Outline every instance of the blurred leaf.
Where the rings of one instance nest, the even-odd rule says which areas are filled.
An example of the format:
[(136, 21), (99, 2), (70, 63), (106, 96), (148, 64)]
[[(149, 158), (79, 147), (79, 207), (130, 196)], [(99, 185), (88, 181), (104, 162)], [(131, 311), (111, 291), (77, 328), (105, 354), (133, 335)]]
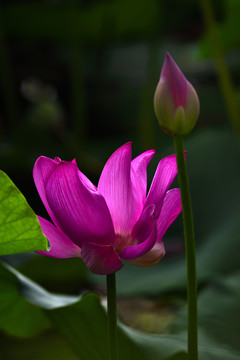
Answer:
[[(225, 0), (224, 9), (224, 16), (225, 18), (223, 22), (217, 24), (216, 29), (218, 38), (224, 51), (234, 48), (239, 46), (240, 42), (239, 23), (240, 4), (239, 0)], [(213, 51), (212, 40), (206, 33), (202, 38), (200, 45), (200, 49), (203, 56), (213, 56)]]
[(187, 354), (183, 352), (180, 352), (172, 356), (165, 360), (188, 360), (188, 356)]
[[(186, 351), (187, 345), (187, 337), (186, 332), (182, 332), (182, 328), (185, 327), (186, 319), (185, 322), (181, 324), (181, 331), (175, 334), (162, 334), (164, 335), (145, 334), (129, 328), (124, 327), (124, 329), (129, 336), (135, 343), (138, 347), (146, 355), (147, 359), (152, 360), (158, 359), (161, 360), (183, 360), (188, 359)], [(220, 339), (216, 340), (207, 334), (207, 331), (200, 329), (199, 334), (199, 360), (238, 360), (240, 353), (229, 346), (226, 341), (221, 342)], [(213, 307), (209, 308), (209, 314), (213, 309)], [(209, 325), (206, 324), (206, 330)], [(216, 297), (214, 301), (217, 301)], [(224, 327), (224, 324), (220, 324)]]
[[(91, 293), (84, 296), (77, 296), (57, 295), (50, 293), (23, 275), (13, 268), (7, 265), (0, 264), (0, 285), (1, 289), (0, 302), (0, 328), (11, 334), (22, 337), (26, 337), (38, 334), (41, 331), (51, 326), (47, 318), (48, 316), (56, 328), (66, 339), (70, 345), (82, 360), (96, 359), (100, 360), (105, 358), (107, 351), (107, 333), (106, 312), (104, 308), (101, 304), (99, 295)], [(120, 350), (126, 360), (136, 358), (140, 360), (147, 360), (141, 354), (131, 340), (121, 333), (120, 338)]]
[(34, 305), (38, 306), (43, 309), (53, 309), (75, 303), (82, 297), (80, 296), (60, 295), (56, 295), (47, 291), (36, 283), (29, 279), (13, 268), (8, 265), (5, 265), (11, 273), (15, 275), (19, 282), (20, 292), (24, 298)]
[(86, 266), (81, 259), (77, 258), (57, 259), (35, 254), (37, 255), (26, 263), (18, 268), (25, 276), (30, 277), (34, 281), (41, 284), (43, 286), (52, 291), (70, 293), (78, 293), (80, 289), (86, 287), (86, 275), (87, 273)]
[[(93, 293), (89, 293), (83, 296), (75, 297), (51, 294), (10, 267), (1, 265), (0, 281), (5, 285), (4, 293), (10, 298), (9, 287), (14, 293), (14, 308), (13, 301), (9, 303), (9, 299), (3, 297), (0, 302), (2, 308), (5, 303), (5, 316), (1, 315), (0, 319), (5, 318), (5, 322), (10, 319), (19, 328), (22, 324), (22, 319), (36, 323), (36, 308), (39, 312), (38, 325), (39, 319), (43, 320), (43, 312), (47, 315), (55, 327), (64, 338), (81, 360), (99, 360), (105, 358), (107, 346), (107, 317), (105, 308), (101, 303), (99, 295)], [(220, 282), (210, 290), (206, 289), (200, 297), (199, 302), (200, 325), (199, 348), (199, 360), (237, 360), (240, 354), (238, 341), (239, 325), (235, 323), (236, 319), (236, 313), (239, 313), (239, 293), (237, 286), (240, 279), (239, 272), (236, 276)], [(162, 335), (146, 334), (122, 325), (119, 328), (119, 350), (121, 359), (156, 360), (186, 360), (186, 312), (183, 312), (176, 326), (173, 334)], [(17, 306), (19, 302), (25, 305), (24, 311)], [(231, 331), (235, 332), (233, 341)], [(19, 292), (26, 298), (21, 298)], [(229, 336), (224, 336), (227, 331)], [(11, 317), (13, 311), (15, 316)], [(15, 331), (16, 336), (20, 334)], [(6, 305), (10, 307), (6, 310)], [(211, 322), (209, 327), (209, 318)], [(5, 286), (9, 283), (8, 288)]]
[[(72, 347), (81, 360), (101, 360), (106, 358), (107, 350), (107, 318), (106, 311), (100, 303), (100, 297), (96, 294), (88, 293), (77, 303), (71, 306), (57, 309), (49, 312), (49, 316), (53, 322), (55, 326), (65, 338)], [(119, 331), (119, 345), (120, 359), (133, 360), (131, 359), (146, 360), (148, 359), (138, 349), (131, 339), (130, 339), (121, 331)]]
[(202, 292), (199, 299), (199, 323), (200, 327), (204, 328), (206, 333), (221, 344), (225, 344), (235, 349), (240, 353), (240, 345), (239, 341), (240, 325), (239, 317), (240, 309), (240, 293), (239, 289), (240, 279), (240, 274), (239, 272), (231, 276), (214, 281), (212, 285)]
[[(240, 293), (239, 289), (240, 277), (240, 271), (230, 276), (216, 279), (205, 289), (200, 293), (198, 302), (199, 310), (199, 327), (204, 330), (205, 334), (213, 339), (216, 343), (218, 342), (223, 345), (231, 347), (240, 353), (239, 332), (240, 334), (240, 323), (238, 320), (238, 315), (240, 312)], [(183, 325), (186, 324), (187, 314), (186, 306), (182, 311), (175, 323), (174, 330), (182, 329)]]
[(135, 343), (143, 352), (149, 360), (153, 360), (157, 359), (162, 360), (166, 360), (175, 355), (177, 360), (180, 353), (186, 355), (186, 345), (187, 347), (186, 337), (184, 334), (176, 335), (172, 335), (146, 334), (130, 328), (123, 326), (123, 328), (126, 333)]
[(38, 250), (47, 250), (47, 239), (43, 234), (36, 216), (21, 193), (6, 174), (0, 170), (0, 255), (5, 255), (9, 254), (20, 253)]
[[(214, 280), (200, 293), (198, 301), (200, 338), (200, 342), (203, 346), (203, 351), (211, 342), (212, 348), (216, 347), (215, 354), (225, 354), (226, 359), (231, 359), (230, 354), (233, 359), (237, 359), (240, 354), (239, 334), (240, 330), (240, 323), (238, 320), (238, 315), (240, 312), (240, 293), (239, 289), (240, 275), (239, 271), (230, 276), (219, 278)], [(173, 327), (173, 332), (181, 331), (186, 326), (187, 320), (187, 309), (186, 305), (177, 318)], [(229, 355), (224, 351), (229, 351)]]
[(30, 337), (40, 333), (44, 330), (50, 328), (51, 324), (42, 309), (50, 309), (65, 306), (77, 302), (82, 296), (57, 295), (50, 293), (37, 284), (32, 281), (10, 266), (6, 264), (0, 263), (0, 286), (1, 290), (0, 295), (0, 328), (13, 335), (21, 337)]
[(55, 359), (62, 360), (77, 360), (79, 359), (68, 346), (65, 340), (58, 334), (52, 330), (49, 330), (39, 335), (32, 338), (25, 339), (12, 337), (1, 334), (0, 340), (1, 352), (1, 358), (5, 360), (51, 360)]
[(21, 294), (19, 290), (20, 288), (19, 280), (16, 276), (15, 273), (10, 271), (10, 267), (0, 263), (0, 329), (12, 335), (22, 337), (29, 337), (34, 336), (51, 327), (51, 324), (43, 310), (27, 301)]
[[(105, 358), (104, 355), (107, 348), (106, 313), (99, 301), (99, 297), (95, 294), (88, 294), (83, 297), (80, 302), (67, 307), (63, 307), (49, 312), (49, 315), (56, 327), (75, 351), (81, 360), (94, 359), (99, 360)], [(119, 343), (120, 359), (173, 360), (183, 360), (187, 359), (186, 352), (187, 341), (185, 331), (181, 331), (185, 327), (185, 320), (181, 326), (180, 333), (163, 335), (147, 334), (137, 331), (125, 326), (121, 325), (119, 329)], [(227, 341), (222, 342), (213, 338), (207, 334), (207, 329), (209, 325), (205, 323), (204, 330), (200, 331), (199, 342), (199, 360), (237, 360), (239, 356), (238, 352), (229, 346)], [(214, 312), (214, 305), (212, 300), (212, 304), (208, 311), (210, 315)], [(91, 346), (94, 340), (94, 347)], [(218, 298), (214, 298), (216, 303)]]

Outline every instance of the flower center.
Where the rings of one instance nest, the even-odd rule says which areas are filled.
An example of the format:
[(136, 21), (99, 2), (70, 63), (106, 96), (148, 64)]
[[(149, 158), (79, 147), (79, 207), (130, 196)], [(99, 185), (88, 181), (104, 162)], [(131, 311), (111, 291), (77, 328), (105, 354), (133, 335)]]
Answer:
[(136, 245), (136, 240), (131, 237), (133, 236), (129, 235), (124, 235), (116, 234), (116, 251), (119, 252), (124, 248), (128, 246), (131, 246)]

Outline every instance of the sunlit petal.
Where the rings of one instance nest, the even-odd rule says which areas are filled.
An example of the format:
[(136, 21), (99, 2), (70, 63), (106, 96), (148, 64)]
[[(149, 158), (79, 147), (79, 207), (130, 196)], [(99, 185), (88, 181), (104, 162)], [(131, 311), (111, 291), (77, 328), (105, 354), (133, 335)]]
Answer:
[(137, 193), (133, 191), (130, 172), (131, 170), (131, 143), (127, 143), (114, 152), (107, 162), (102, 172), (98, 185), (98, 192), (103, 195), (110, 211), (116, 234), (129, 234), (133, 227), (141, 212), (142, 205), (141, 204), (141, 196)]
[(50, 250), (48, 251), (35, 251), (38, 253), (47, 256), (57, 258), (62, 258), (81, 257), (81, 249), (74, 243), (59, 229), (47, 220), (39, 216), (38, 215), (38, 219), (44, 235), (46, 236), (50, 244)]

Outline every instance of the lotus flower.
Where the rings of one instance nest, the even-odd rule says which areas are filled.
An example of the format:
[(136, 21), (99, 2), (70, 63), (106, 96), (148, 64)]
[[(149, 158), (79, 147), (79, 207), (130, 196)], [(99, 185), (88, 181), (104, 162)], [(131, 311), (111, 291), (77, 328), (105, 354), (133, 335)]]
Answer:
[(160, 76), (159, 82), (156, 89), (154, 97), (154, 104), (155, 112), (161, 127), (164, 131), (171, 135), (186, 135), (191, 132), (196, 123), (200, 109), (199, 99), (195, 90), (191, 84), (186, 78), (171, 56), (167, 52)]
[(150, 266), (159, 262), (165, 253), (162, 239), (166, 231), (181, 211), (181, 205), (180, 192), (178, 188), (168, 190), (177, 172), (176, 156), (173, 155), (163, 158), (159, 163), (147, 196), (147, 166), (154, 155), (154, 150), (146, 151), (131, 161), (131, 143), (126, 143), (113, 153), (104, 167), (97, 187), (79, 170), (75, 160), (71, 162), (63, 161), (57, 157), (53, 159), (42, 156), (38, 158), (34, 166), (33, 173), (34, 181), (42, 201), (54, 224), (39, 216), (38, 217), (43, 232), (50, 242), (50, 251), (37, 251), (43, 255), (58, 258), (81, 257), (88, 268), (95, 274), (112, 274), (123, 267), (122, 260), (138, 266)]

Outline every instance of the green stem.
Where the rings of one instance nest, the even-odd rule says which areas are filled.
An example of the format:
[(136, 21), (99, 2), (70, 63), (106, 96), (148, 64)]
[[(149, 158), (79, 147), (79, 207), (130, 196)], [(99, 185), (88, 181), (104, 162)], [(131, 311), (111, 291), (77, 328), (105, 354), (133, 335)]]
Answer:
[(213, 11), (212, 5), (210, 0), (200, 0), (202, 11), (209, 37), (210, 38), (214, 56), (216, 60), (217, 66), (217, 71), (220, 85), (225, 101), (230, 120), (234, 129), (238, 136), (240, 136), (240, 109), (239, 109), (237, 96), (229, 70), (226, 63), (224, 59), (224, 55), (223, 51), (219, 37)]
[(175, 136), (174, 139), (175, 150), (177, 159), (178, 176), (181, 194), (183, 223), (184, 228), (185, 246), (186, 259), (187, 277), (187, 290), (188, 312), (188, 352), (189, 360), (198, 360), (198, 322), (197, 299), (197, 286), (196, 263), (196, 256), (195, 243), (194, 228), (189, 183), (185, 158), (184, 155), (184, 143), (183, 136)]
[(117, 328), (117, 313), (116, 292), (116, 282), (115, 273), (107, 275), (107, 295), (108, 317), (108, 341), (109, 345), (108, 347), (109, 353), (109, 360), (117, 360), (118, 358), (118, 349)]

